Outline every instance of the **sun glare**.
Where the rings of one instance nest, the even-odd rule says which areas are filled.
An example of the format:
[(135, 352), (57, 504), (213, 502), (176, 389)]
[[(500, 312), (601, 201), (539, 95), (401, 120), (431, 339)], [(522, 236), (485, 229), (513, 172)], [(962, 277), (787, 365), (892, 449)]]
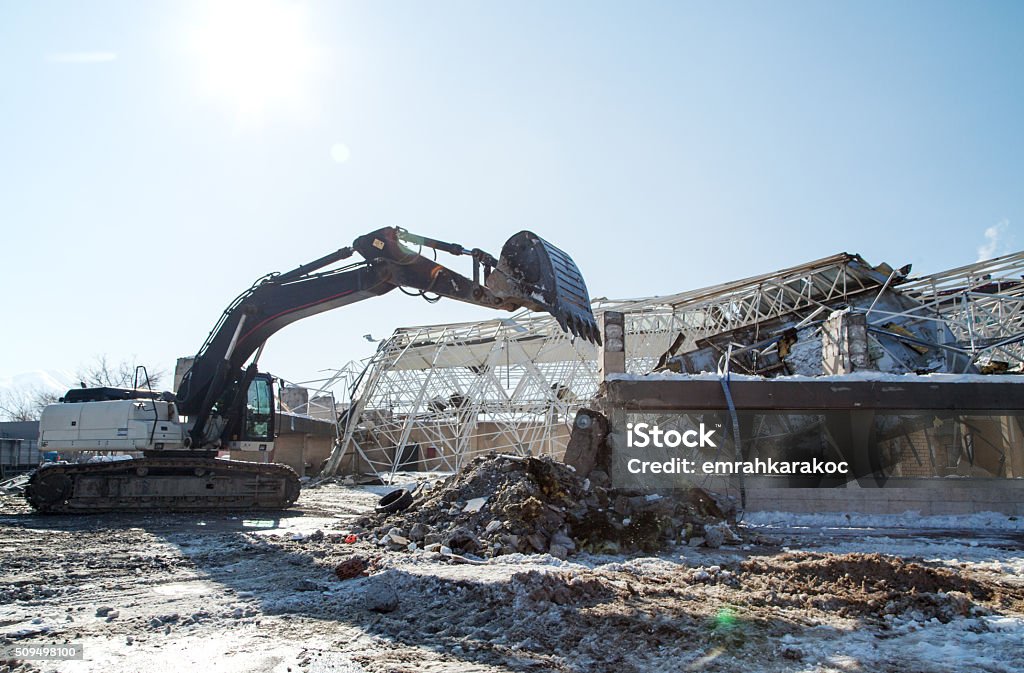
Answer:
[(310, 35), (307, 8), (301, 4), (284, 0), (224, 0), (201, 4), (203, 14), (200, 24), (192, 33), (190, 43), (198, 59), (204, 89), (229, 107), (237, 122), (244, 126), (260, 125), (269, 116), (282, 113), (302, 116), (307, 110), (312, 77), (317, 64), (317, 49)]

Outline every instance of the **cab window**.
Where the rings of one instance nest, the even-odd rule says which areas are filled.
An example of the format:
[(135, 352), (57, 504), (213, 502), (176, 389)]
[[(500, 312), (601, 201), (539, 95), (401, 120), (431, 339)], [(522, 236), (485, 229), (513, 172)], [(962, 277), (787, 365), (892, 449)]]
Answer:
[(245, 438), (250, 441), (270, 441), (270, 423), (272, 411), (272, 397), (270, 383), (267, 379), (258, 378), (252, 381), (249, 387), (248, 394), (245, 427)]

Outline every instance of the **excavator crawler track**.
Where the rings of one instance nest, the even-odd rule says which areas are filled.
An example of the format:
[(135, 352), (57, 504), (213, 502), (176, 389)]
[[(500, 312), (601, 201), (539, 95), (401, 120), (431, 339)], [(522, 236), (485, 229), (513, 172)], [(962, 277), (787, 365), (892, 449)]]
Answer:
[(31, 476), (25, 491), (26, 499), (35, 510), (45, 513), (130, 512), (187, 512), (221, 510), (270, 510), (287, 508), (296, 501), (301, 487), (297, 474), (287, 465), (215, 459), (143, 458), (100, 463), (56, 464), (41, 467)]

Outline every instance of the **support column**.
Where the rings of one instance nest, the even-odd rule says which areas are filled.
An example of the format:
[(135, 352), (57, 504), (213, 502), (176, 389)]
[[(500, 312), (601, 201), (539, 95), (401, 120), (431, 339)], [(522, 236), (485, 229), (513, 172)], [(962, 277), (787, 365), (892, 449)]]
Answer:
[(840, 375), (873, 368), (868, 350), (866, 315), (860, 313), (853, 313), (849, 309), (833, 312), (822, 326), (822, 370), (824, 375)]

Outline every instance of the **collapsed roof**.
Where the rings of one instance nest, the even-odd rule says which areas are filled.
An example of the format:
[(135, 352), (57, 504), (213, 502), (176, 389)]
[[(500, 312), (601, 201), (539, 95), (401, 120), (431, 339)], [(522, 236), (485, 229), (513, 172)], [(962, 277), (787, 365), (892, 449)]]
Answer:
[[(627, 372), (640, 375), (662, 370), (697, 373), (727, 367), (730, 371), (767, 376), (830, 374), (822, 348), (828, 348), (827, 325), (839, 314), (854, 315), (864, 327), (866, 349), (857, 366), (887, 372), (1000, 373), (1024, 368), (1024, 251), (928, 275), (912, 277), (908, 267), (873, 266), (856, 254), (842, 253), (793, 267), (714, 286), (670, 295), (624, 300), (595, 299), (593, 305), (596, 316), (612, 310), (625, 313)], [(551, 317), (522, 311), (508, 318), (397, 329), (370, 360), (352, 392), (353, 403), (342, 441), (345, 450), (359, 450), (358, 432), (372, 424), (375, 443), (402, 447), (427, 426), (453, 469), (476, 448), (472, 438), (485, 423), (496, 438), (487, 447), (516, 453), (541, 452), (556, 443), (557, 428), (597, 394), (598, 386), (597, 352), (591, 343), (568, 337)], [(523, 432), (524, 419), (530, 419), (531, 431)]]

